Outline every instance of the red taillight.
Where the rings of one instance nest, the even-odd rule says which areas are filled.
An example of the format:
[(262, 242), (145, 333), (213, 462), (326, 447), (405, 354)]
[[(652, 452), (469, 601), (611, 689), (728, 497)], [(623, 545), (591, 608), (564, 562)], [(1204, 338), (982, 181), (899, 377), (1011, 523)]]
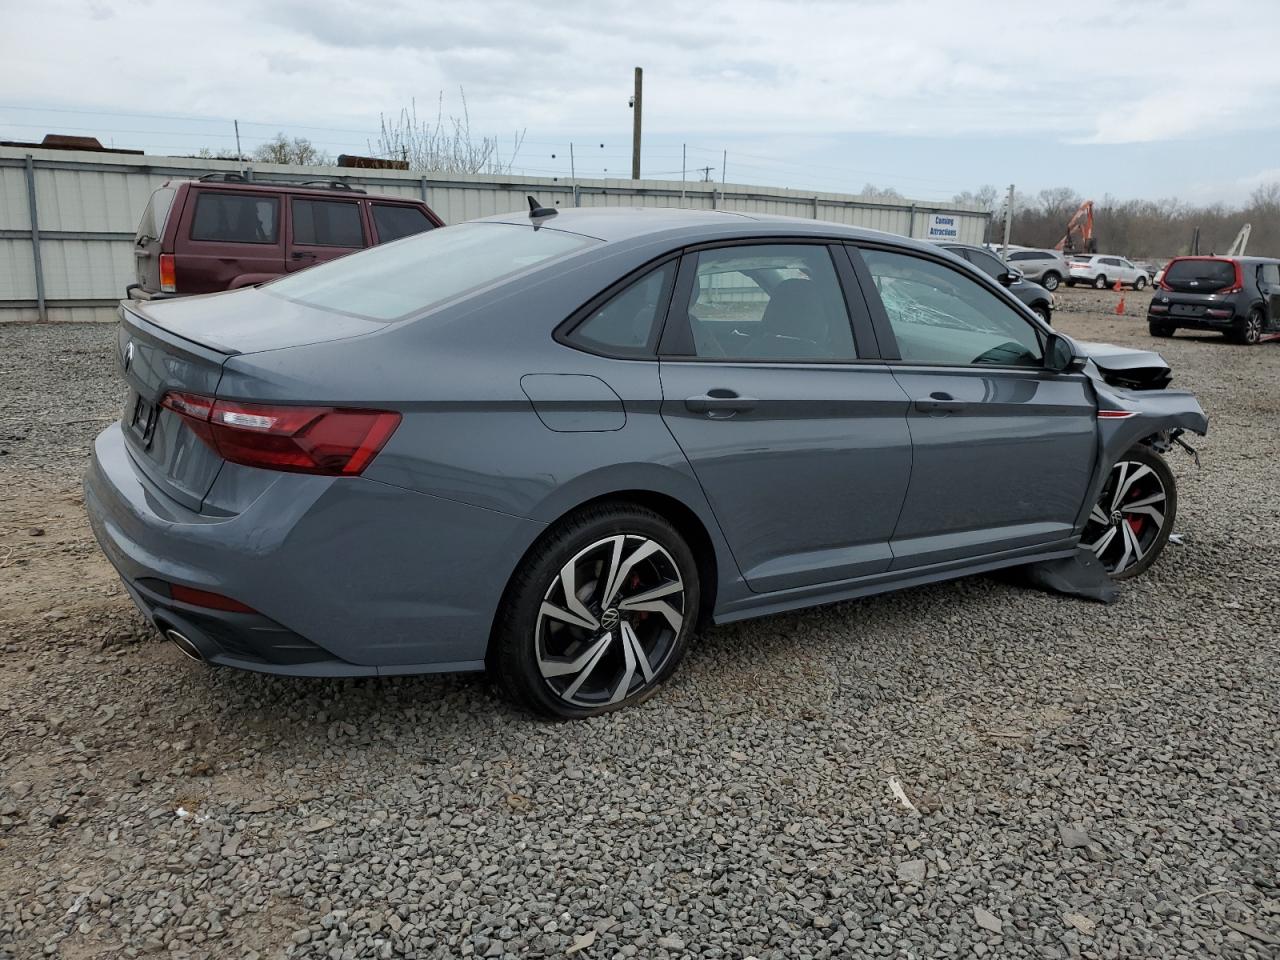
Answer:
[(402, 419), (398, 413), (365, 409), (255, 404), (216, 400), (186, 393), (167, 393), (161, 405), (184, 418), (196, 434), (230, 462), (268, 469), (336, 476), (352, 476), (360, 474), (386, 443)]
[(171, 254), (160, 254), (159, 259), (160, 288), (162, 292), (172, 293), (176, 291), (176, 271), (175, 256)]
[(238, 601), (220, 594), (170, 583), (169, 588), (171, 599), (195, 606), (230, 612), (249, 613), (256, 613), (253, 609)]
[(1228, 288), (1216, 292), (1219, 294), (1233, 294), (1241, 292), (1243, 288), (1243, 272), (1239, 261), (1229, 261), (1234, 269), (1234, 279), (1232, 285)]

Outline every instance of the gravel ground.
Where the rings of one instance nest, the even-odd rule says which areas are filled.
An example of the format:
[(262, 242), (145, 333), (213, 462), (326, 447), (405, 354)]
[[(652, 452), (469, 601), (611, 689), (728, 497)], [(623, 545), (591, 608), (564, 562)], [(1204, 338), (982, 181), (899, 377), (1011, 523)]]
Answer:
[[(1181, 544), (1109, 608), (977, 578), (709, 631), (659, 697), (622, 713), (568, 725), (535, 721), (513, 710), (479, 676), (325, 682), (202, 669), (151, 637), (92, 544), (76, 488), (90, 439), (122, 399), (107, 356), (113, 330), (99, 326), (0, 326), (0, 730), (0, 957), (116, 958), (152, 954), (194, 958), (575, 957), (1280, 957), (1280, 706), (1278, 674), (1280, 344), (1243, 349), (1204, 335), (1158, 344), (1211, 415), (1201, 470), (1179, 454)], [(1082, 338), (1148, 346), (1141, 295), (1127, 294), (1128, 316), (1111, 316), (1117, 294), (1062, 290), (1059, 327)]]

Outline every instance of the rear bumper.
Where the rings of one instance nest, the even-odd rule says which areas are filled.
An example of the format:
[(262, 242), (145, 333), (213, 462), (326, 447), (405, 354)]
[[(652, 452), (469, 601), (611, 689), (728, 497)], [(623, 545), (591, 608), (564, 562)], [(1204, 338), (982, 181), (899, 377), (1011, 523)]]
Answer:
[(1214, 317), (1203, 314), (1197, 315), (1176, 314), (1170, 311), (1158, 312), (1149, 309), (1147, 315), (1149, 321), (1183, 329), (1196, 329), (1220, 332), (1231, 329), (1238, 319), (1234, 312), (1231, 316), (1223, 317)]
[[(195, 644), (210, 663), (270, 673), (322, 676), (359, 676), (482, 669), (494, 613), (511, 569), (544, 525), (365, 479), (279, 474), (243, 512), (228, 518), (195, 513), (163, 494), (135, 465), (117, 423), (98, 436), (84, 483), (86, 509), (96, 538), (141, 610), (159, 629), (176, 629)], [(169, 597), (166, 584), (178, 584), (231, 597), (256, 612), (235, 613), (178, 603)]]

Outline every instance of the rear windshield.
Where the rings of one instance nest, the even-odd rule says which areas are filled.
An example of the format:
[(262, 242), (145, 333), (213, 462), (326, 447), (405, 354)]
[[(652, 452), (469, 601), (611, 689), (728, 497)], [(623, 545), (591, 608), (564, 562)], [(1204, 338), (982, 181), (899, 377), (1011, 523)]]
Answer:
[(163, 187), (154, 191), (149, 200), (138, 225), (136, 237), (136, 241), (156, 240), (161, 239), (165, 223), (176, 192), (173, 188)]
[(1174, 261), (1167, 269), (1163, 279), (1165, 284), (1177, 290), (1212, 292), (1233, 286), (1235, 281), (1235, 264), (1230, 260), (1204, 260), (1184, 259)]
[(497, 223), (471, 223), (433, 230), (327, 262), (262, 287), (266, 292), (321, 308), (387, 321), (401, 318), (600, 241), (588, 237), (547, 229)]

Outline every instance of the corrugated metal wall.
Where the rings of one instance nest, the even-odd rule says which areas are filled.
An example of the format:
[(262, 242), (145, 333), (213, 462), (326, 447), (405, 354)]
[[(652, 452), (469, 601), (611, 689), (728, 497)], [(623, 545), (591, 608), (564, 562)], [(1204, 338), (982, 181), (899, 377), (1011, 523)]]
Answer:
[(931, 212), (955, 214), (962, 242), (982, 242), (989, 215), (983, 212), (922, 204), (865, 202), (854, 196), (760, 187), (663, 181), (581, 180), (575, 185), (563, 179), (456, 175), (430, 179), (411, 172), (256, 164), (247, 166), (228, 161), (11, 148), (0, 148), (0, 321), (39, 320), (37, 275), (33, 251), (29, 193), (34, 192), (47, 319), (69, 321), (115, 319), (115, 304), (133, 277), (132, 237), (151, 192), (167, 180), (193, 178), (212, 171), (250, 172), (254, 180), (343, 179), (379, 194), (423, 199), (448, 223), (526, 208), (526, 196), (532, 192), (547, 206), (680, 206), (816, 218), (904, 235), (921, 235)]

